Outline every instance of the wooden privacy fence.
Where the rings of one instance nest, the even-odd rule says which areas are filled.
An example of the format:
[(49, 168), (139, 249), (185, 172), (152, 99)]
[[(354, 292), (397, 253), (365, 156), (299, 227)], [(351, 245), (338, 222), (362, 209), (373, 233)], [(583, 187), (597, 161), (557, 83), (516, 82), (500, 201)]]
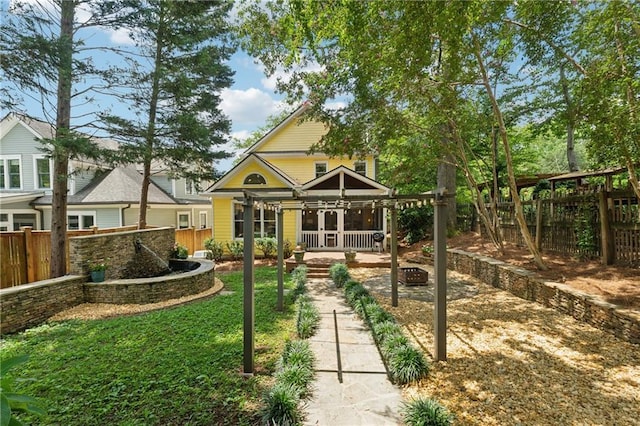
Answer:
[[(611, 192), (601, 191), (588, 194), (574, 195), (557, 198), (523, 201), (523, 207), (528, 227), (539, 249), (585, 258), (601, 258), (604, 264), (617, 264), (640, 265), (640, 211), (637, 199), (632, 192)], [(499, 203), (497, 208), (504, 240), (521, 245), (525, 245), (515, 219), (513, 203)]]
[(187, 228), (183, 229), (176, 229), (175, 234), (175, 242), (187, 247), (188, 252), (191, 256), (196, 250), (205, 250), (204, 243), (205, 240), (212, 237), (212, 228)]
[[(0, 288), (5, 288), (32, 282), (49, 279), (50, 273), (51, 232), (34, 230), (30, 227), (23, 227), (20, 231), (10, 232), (0, 232)], [(137, 229), (136, 225), (124, 227), (99, 229), (96, 227), (86, 230), (67, 231), (67, 237), (128, 231)], [(69, 243), (67, 238), (67, 270), (69, 270)]]

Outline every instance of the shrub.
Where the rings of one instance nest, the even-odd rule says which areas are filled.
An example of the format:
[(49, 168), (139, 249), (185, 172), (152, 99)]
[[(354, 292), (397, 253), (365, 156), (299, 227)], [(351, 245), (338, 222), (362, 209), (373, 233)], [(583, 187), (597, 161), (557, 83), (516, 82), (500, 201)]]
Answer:
[(358, 286), (361, 284), (357, 281), (352, 279), (350, 279), (345, 283), (344, 288), (345, 293), (348, 293), (353, 287)]
[(399, 325), (394, 321), (384, 321), (376, 323), (372, 325), (374, 334), (375, 334), (380, 344), (387, 340), (393, 337), (393, 336), (402, 335), (402, 332)]
[(348, 303), (352, 306), (354, 306), (355, 302), (359, 300), (361, 297), (370, 295), (367, 289), (359, 283), (357, 285), (353, 285), (350, 289), (346, 294), (346, 298)]
[(285, 383), (277, 383), (267, 391), (264, 398), (265, 406), (262, 417), (265, 424), (272, 425), (289, 426), (301, 424), (302, 414), (299, 407), (299, 393), (297, 388)]
[(401, 410), (404, 423), (408, 426), (448, 426), (453, 423), (454, 417), (448, 410), (433, 399), (419, 398), (404, 404)]
[(302, 296), (297, 300), (298, 310), (298, 315), (296, 327), (298, 336), (303, 339), (309, 338), (315, 334), (320, 322), (320, 315), (318, 310), (307, 296)]
[(290, 365), (313, 365), (314, 361), (315, 361), (313, 351), (312, 351), (308, 342), (303, 340), (293, 340), (285, 343), (285, 348), (284, 348), (281, 360), (281, 366)]
[(170, 256), (171, 258), (180, 259), (187, 259), (188, 255), (188, 250), (186, 246), (182, 245), (177, 242), (175, 242), (172, 248), (172, 250)]
[(312, 382), (314, 377), (314, 372), (312, 366), (294, 365), (288, 365), (283, 367), (275, 373), (275, 378), (278, 383), (290, 386), (296, 389), (298, 395), (303, 398), (309, 394), (309, 386)]
[(233, 240), (235, 241), (228, 242), (227, 241), (226, 246), (234, 260), (238, 260), (243, 259), (244, 253), (244, 245), (243, 241), (239, 240)]
[(293, 250), (291, 241), (287, 239), (286, 238), (283, 242), (283, 255), (284, 259), (287, 259), (291, 257), (293, 253)]
[(412, 244), (419, 241), (425, 237), (427, 230), (433, 227), (433, 207), (429, 205), (424, 206), (408, 208), (401, 211), (398, 216), (398, 226), (399, 230), (406, 233), (405, 239), (408, 244)]
[(387, 333), (389, 334), (381, 334), (382, 338), (380, 345), (380, 350), (382, 355), (385, 359), (389, 359), (391, 354), (397, 347), (402, 346), (409, 346), (410, 344), (408, 338), (402, 334)]
[(357, 314), (363, 318), (365, 318), (366, 314), (365, 313), (365, 306), (368, 304), (375, 302), (375, 298), (374, 297), (369, 295), (365, 295), (356, 300), (353, 301), (352, 306), (354, 310)]
[(422, 352), (409, 345), (402, 345), (394, 348), (389, 354), (388, 365), (391, 375), (394, 381), (400, 384), (404, 384), (418, 380), (423, 377), (428, 373), (429, 367), (427, 362)]
[(369, 319), (372, 324), (375, 324), (383, 322), (391, 322), (395, 321), (394, 317), (382, 308), (374, 298), (374, 301), (365, 305), (364, 308)]
[(350, 279), (350, 274), (349, 274), (347, 265), (343, 263), (334, 263), (329, 269), (329, 274), (331, 278), (335, 284), (337, 288), (343, 287), (346, 282)]
[(277, 240), (272, 237), (265, 237), (261, 238), (257, 238), (255, 241), (256, 247), (262, 251), (265, 258), (269, 258), (273, 257), (273, 254), (277, 252)]
[(207, 257), (211, 256), (211, 259), (217, 262), (221, 261), (223, 259), (224, 249), (222, 242), (217, 242), (212, 238), (207, 238), (204, 242), (204, 246), (209, 252)]
[(292, 271), (291, 275), (295, 285), (294, 292), (294, 296), (298, 296), (305, 293), (306, 289), (307, 275), (308, 269), (306, 265), (299, 265)]

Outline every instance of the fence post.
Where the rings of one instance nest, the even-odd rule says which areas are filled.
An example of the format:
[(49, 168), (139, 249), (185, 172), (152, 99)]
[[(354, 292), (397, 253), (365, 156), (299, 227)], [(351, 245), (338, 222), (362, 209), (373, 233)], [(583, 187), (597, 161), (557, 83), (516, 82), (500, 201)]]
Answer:
[(27, 283), (36, 282), (36, 272), (34, 250), (33, 240), (32, 233), (32, 227), (28, 226), (20, 227), (20, 229), (23, 233), (25, 256), (26, 271)]
[(613, 264), (614, 260), (613, 242), (612, 229), (611, 231), (608, 203), (609, 193), (603, 190), (598, 193), (599, 205), (601, 244), (601, 260), (602, 264), (607, 265)]
[(540, 250), (542, 249), (543, 221), (542, 206), (542, 199), (538, 198), (536, 201), (536, 229), (535, 244), (537, 249)]

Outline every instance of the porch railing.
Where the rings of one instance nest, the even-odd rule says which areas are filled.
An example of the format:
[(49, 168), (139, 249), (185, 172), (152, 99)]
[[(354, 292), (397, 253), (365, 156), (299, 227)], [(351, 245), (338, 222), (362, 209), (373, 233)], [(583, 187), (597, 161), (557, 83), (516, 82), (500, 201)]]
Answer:
[(373, 238), (373, 233), (382, 231), (370, 230), (372, 231), (345, 231), (338, 235), (338, 240), (335, 247), (320, 247), (319, 231), (302, 231), (302, 242), (306, 244), (307, 249), (316, 249), (320, 248), (329, 250), (336, 249), (372, 250), (377, 248), (377, 245)]

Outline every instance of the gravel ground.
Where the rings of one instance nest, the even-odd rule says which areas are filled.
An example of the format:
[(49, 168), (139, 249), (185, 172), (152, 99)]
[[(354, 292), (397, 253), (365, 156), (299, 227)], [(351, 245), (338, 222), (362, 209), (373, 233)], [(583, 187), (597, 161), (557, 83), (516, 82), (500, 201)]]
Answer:
[[(477, 293), (468, 292), (468, 296), (448, 301), (447, 362), (433, 363), (429, 376), (418, 383), (404, 388), (404, 395), (407, 400), (420, 395), (434, 398), (456, 414), (456, 425), (640, 425), (640, 347), (619, 340), (608, 334), (554, 311), (466, 277), (466, 282), (477, 287)], [(355, 270), (354, 276), (368, 286), (384, 307), (395, 316), (415, 342), (430, 356), (433, 348), (433, 302), (400, 297), (399, 307), (391, 308), (389, 295), (376, 291), (381, 277)]]

